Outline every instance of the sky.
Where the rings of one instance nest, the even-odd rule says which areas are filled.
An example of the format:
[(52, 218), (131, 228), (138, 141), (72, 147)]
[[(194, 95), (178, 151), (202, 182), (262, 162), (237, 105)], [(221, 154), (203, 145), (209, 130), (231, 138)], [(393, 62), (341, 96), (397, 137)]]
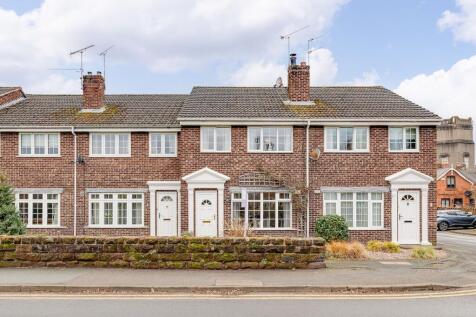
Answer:
[(476, 117), (476, 0), (268, 0), (241, 1), (227, 0), (102, 0), (65, 1), (61, 0), (0, 0), (0, 86), (22, 86), (27, 93), (80, 93), (79, 68), (79, 55), (69, 56), (70, 52), (92, 44), (96, 45), (85, 53), (84, 66), (85, 71), (103, 71), (103, 61), (100, 52), (114, 44), (106, 58), (106, 93), (188, 93), (193, 86), (272, 86), (278, 77), (285, 79), (288, 56), (287, 42), (279, 36), (307, 26), (291, 37), (291, 51), (298, 53), (298, 60), (307, 60), (308, 39), (315, 38), (310, 45), (312, 51), (309, 55), (312, 85), (382, 85), (444, 117), (455, 115)]

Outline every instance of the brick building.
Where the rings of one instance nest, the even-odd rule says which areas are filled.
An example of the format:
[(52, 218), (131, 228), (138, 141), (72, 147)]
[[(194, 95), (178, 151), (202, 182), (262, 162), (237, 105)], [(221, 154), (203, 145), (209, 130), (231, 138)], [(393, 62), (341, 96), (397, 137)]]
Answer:
[(29, 95), (16, 88), (0, 88), (1, 169), (9, 178), (15, 189), (17, 207), (31, 233), (91, 235), (181, 235), (186, 232), (199, 236), (224, 236), (231, 221), (240, 220), (256, 234), (312, 236), (316, 218), (325, 214), (340, 214), (347, 220), (353, 238), (365, 241), (371, 239), (391, 240), (405, 244), (436, 242), (436, 128), (440, 120), (438, 116), (382, 87), (309, 87), (309, 65), (293, 63), (288, 68), (289, 91), (286, 87), (196, 87), (188, 95), (105, 95), (102, 75), (89, 73), (84, 78), (83, 95)]
[(462, 169), (458, 170), (454, 168), (445, 168), (437, 170), (437, 205), (439, 209), (449, 209), (453, 208), (462, 209), (474, 209), (475, 205), (476, 187), (476, 174), (474, 174)]
[(457, 116), (450, 117), (452, 118), (442, 120), (442, 124), (437, 127), (437, 153), (441, 169), (442, 168), (450, 168), (463, 169), (475, 173), (475, 162), (474, 158), (475, 150), (473, 136), (473, 126), (471, 118), (460, 118)]

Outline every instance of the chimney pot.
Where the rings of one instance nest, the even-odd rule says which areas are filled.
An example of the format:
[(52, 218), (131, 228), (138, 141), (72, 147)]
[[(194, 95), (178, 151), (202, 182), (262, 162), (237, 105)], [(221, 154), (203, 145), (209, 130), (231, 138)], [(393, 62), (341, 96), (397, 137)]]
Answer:
[(98, 109), (102, 108), (104, 104), (105, 88), (105, 84), (104, 79), (100, 72), (97, 72), (97, 74), (93, 75), (92, 72), (88, 72), (87, 75), (83, 76), (83, 109)]
[(310, 101), (310, 67), (304, 62), (302, 62), (298, 65), (296, 65), (296, 54), (292, 53), (291, 55), (291, 63), (288, 68), (288, 97), (290, 101)]

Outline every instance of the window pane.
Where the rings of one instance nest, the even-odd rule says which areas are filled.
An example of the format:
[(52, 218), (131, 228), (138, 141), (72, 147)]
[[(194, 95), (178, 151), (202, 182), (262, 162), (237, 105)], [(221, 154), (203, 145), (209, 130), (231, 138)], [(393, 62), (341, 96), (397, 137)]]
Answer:
[(262, 193), (256, 192), (249, 192), (248, 195), (248, 200), (260, 200), (261, 194)]
[(50, 225), (57, 225), (58, 223), (58, 203), (48, 203), (47, 206), (47, 224)]
[(378, 202), (373, 202), (372, 205), (372, 226), (382, 226), (382, 203)]
[(362, 202), (358, 201), (360, 202), (356, 202), (356, 227), (368, 227), (368, 202)]
[(249, 137), (249, 149), (252, 150), (260, 150), (261, 148), (261, 128), (250, 128), (248, 129)]
[(32, 208), (32, 224), (35, 225), (39, 225), (43, 224), (43, 203), (33, 203)]
[(390, 139), (390, 150), (394, 151), (403, 150), (403, 129), (401, 128), (391, 128), (389, 129)]
[(259, 228), (260, 226), (260, 202), (248, 202), (248, 211), (249, 215), (248, 217), (249, 222), (249, 226), (255, 228)]
[(108, 155), (115, 154), (115, 135), (113, 134), (105, 134), (104, 137), (104, 154)]
[(127, 223), (127, 203), (125, 202), (121, 202), (117, 204), (118, 212), (118, 224), (121, 225), (126, 225)]
[(100, 195), (98, 194), (91, 194), (91, 199), (99, 199), (100, 197)]
[(21, 134), (21, 154), (26, 154), (24, 155), (32, 154), (32, 135), (30, 134)]
[(214, 128), (206, 127), (201, 129), (202, 137), (202, 149), (208, 151), (213, 151), (214, 149)]
[(325, 192), (324, 195), (324, 200), (337, 200), (337, 193)]
[(155, 155), (160, 154), (161, 154), (161, 134), (157, 133), (153, 133), (150, 135), (151, 141), (151, 154)]
[(49, 134), (48, 137), (48, 154), (55, 155), (59, 153), (59, 135), (57, 134)]
[(334, 202), (327, 202), (326, 201), (325, 206), (326, 215), (332, 215), (337, 213), (337, 204)]
[(417, 139), (416, 132), (416, 128), (405, 128), (405, 149), (416, 149)]
[(279, 202), (278, 205), (278, 227), (281, 228), (289, 228), (291, 225), (291, 209), (290, 202)]
[(341, 200), (353, 200), (353, 193), (341, 193)]
[(129, 153), (129, 134), (119, 134), (118, 139), (119, 137), (119, 154), (124, 155), (128, 155)]
[(355, 128), (356, 138), (355, 150), (367, 150), (368, 136), (367, 134), (368, 130), (367, 128)]
[(368, 193), (357, 193), (356, 196), (357, 194), (356, 199), (359, 200), (368, 200)]
[(94, 225), (98, 225), (99, 223), (100, 216), (99, 215), (99, 206), (100, 206), (99, 202), (94, 202), (92, 203), (91, 204), (91, 224)]
[(277, 151), (277, 128), (263, 128), (263, 151)]
[(19, 205), (19, 211), (20, 217), (22, 220), (22, 221), (24, 224), (28, 224), (28, 203), (26, 202), (20, 202)]
[(371, 195), (371, 199), (374, 200), (381, 200), (382, 198), (382, 193), (372, 193)]
[(91, 140), (92, 144), (92, 154), (98, 155), (102, 154), (102, 135), (100, 134), (92, 134)]
[(276, 195), (274, 192), (264, 192), (263, 195), (263, 200), (273, 200), (274, 202)]
[(142, 203), (140, 202), (133, 202), (132, 205), (132, 224), (134, 225), (138, 225), (142, 224)]
[(353, 227), (353, 202), (347, 201), (342, 201), (341, 204), (341, 216), (344, 217), (345, 220), (349, 227)]
[(339, 149), (342, 150), (352, 150), (353, 134), (353, 128), (340, 128), (339, 131)]
[(132, 199), (142, 199), (142, 194), (132, 194)]
[(111, 202), (105, 202), (104, 205), (104, 224), (106, 225), (113, 224), (113, 203)]
[(43, 198), (43, 194), (33, 194), (32, 197), (32, 199), (37, 200), (42, 200)]
[(325, 133), (326, 131), (326, 148), (332, 150), (337, 150), (337, 128), (326, 128)]
[(104, 194), (104, 199), (113, 199), (113, 194)]
[(263, 228), (274, 228), (276, 225), (276, 205), (274, 201), (264, 201), (263, 204)]
[(34, 151), (35, 154), (41, 155), (45, 154), (45, 148), (46, 144), (45, 139), (45, 134), (35, 134), (34, 137), (35, 148)]
[(164, 139), (165, 137), (165, 142), (164, 154), (168, 155), (172, 155), (176, 154), (176, 138), (175, 134), (165, 134)]
[(292, 128), (278, 128), (278, 150), (281, 151), (291, 151), (292, 135)]
[(216, 142), (217, 142), (216, 146), (216, 150), (219, 151), (229, 151), (230, 149), (231, 129), (229, 128), (217, 128), (215, 129), (216, 135)]
[(244, 221), (245, 217), (245, 208), (242, 208), (242, 206), (241, 202), (233, 202), (232, 207), (233, 208), (232, 212), (232, 216), (233, 220), (239, 220)]

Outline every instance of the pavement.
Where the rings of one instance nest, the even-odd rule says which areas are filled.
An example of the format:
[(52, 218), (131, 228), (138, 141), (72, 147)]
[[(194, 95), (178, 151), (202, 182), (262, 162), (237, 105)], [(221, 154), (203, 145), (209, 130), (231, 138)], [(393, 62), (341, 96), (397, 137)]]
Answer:
[(281, 290), (335, 292), (348, 290), (375, 291), (437, 290), (455, 288), (476, 288), (476, 237), (447, 232), (438, 234), (439, 245), (450, 252), (446, 259), (431, 261), (327, 261), (327, 268), (315, 270), (248, 270), (226, 271), (182, 270), (142, 270), (120, 269), (58, 268), (0, 268), (0, 292), (56, 291), (63, 292), (73, 291), (82, 292), (96, 290), (104, 292), (118, 291), (129, 292), (196, 292), (203, 291), (207, 292), (240, 290), (245, 291), (277, 291)]

